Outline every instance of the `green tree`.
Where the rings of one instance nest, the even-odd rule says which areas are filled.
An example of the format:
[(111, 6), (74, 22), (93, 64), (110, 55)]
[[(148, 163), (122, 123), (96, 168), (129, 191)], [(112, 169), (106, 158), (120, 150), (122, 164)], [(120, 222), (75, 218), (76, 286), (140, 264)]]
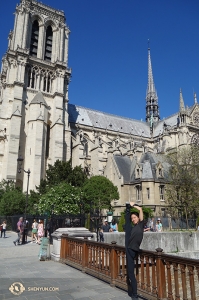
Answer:
[(25, 209), (25, 194), (18, 188), (9, 188), (11, 189), (6, 189), (6, 190), (3, 194), (0, 199), (0, 215), (10, 216), (24, 213)]
[(103, 176), (93, 176), (85, 182), (85, 183), (82, 190), (83, 190), (84, 196), (86, 200), (87, 205), (92, 202), (92, 206), (93, 208), (106, 209), (111, 209), (111, 201), (115, 199), (118, 200), (119, 198), (119, 193), (117, 187), (113, 185), (113, 184), (110, 180)]
[(168, 211), (172, 216), (179, 217), (179, 215), (185, 215), (187, 222), (187, 228), (188, 226), (188, 216), (199, 213), (199, 195), (198, 191), (199, 185), (199, 150), (197, 146), (192, 145), (183, 148), (169, 155), (168, 158), (170, 164), (169, 177), (169, 183), (166, 189), (166, 199), (167, 203)]
[(45, 194), (48, 190), (49, 188), (59, 184), (62, 182), (68, 183), (72, 185), (73, 186), (79, 187), (83, 186), (83, 185), (87, 179), (87, 177), (80, 165), (73, 168), (72, 169), (71, 160), (67, 162), (58, 160), (57, 159), (54, 165), (48, 165), (48, 169), (46, 172), (46, 177), (45, 179), (41, 179), (40, 185), (36, 187), (37, 192), (41, 195)]
[(46, 179), (48, 186), (53, 186), (60, 183), (61, 182), (69, 182), (68, 179), (72, 172), (72, 169), (71, 160), (67, 161), (68, 162), (57, 160), (56, 160), (54, 164), (55, 165), (48, 165), (48, 168), (46, 172)]
[(39, 213), (38, 211), (38, 207), (40, 196), (41, 195), (33, 190), (30, 190), (30, 194), (29, 194), (28, 198), (27, 213), (33, 215)]
[(38, 208), (39, 212), (41, 213), (48, 212), (52, 212), (57, 215), (62, 214), (76, 214), (80, 212), (80, 208), (79, 203), (80, 205), (81, 192), (80, 188), (76, 187), (74, 187), (67, 183), (63, 182), (50, 188), (48, 192), (46, 194), (42, 195), (39, 201)]

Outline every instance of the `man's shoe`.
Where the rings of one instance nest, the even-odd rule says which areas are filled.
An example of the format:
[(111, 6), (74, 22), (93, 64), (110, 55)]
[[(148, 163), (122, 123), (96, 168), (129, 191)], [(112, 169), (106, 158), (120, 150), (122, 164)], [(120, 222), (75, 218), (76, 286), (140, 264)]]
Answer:
[(14, 240), (13, 242), (16, 247), (16, 242)]

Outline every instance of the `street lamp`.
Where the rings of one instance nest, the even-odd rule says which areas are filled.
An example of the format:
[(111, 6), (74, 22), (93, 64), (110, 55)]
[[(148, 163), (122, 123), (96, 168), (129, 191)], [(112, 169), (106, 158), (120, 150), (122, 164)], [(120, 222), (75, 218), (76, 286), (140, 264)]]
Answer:
[(22, 167), (23, 162), (24, 158), (23, 160), (22, 156), (19, 156), (17, 160), (18, 166), (18, 173), (21, 173), (22, 169), (25, 173), (27, 173), (28, 178), (27, 181), (27, 185), (26, 200), (25, 208), (24, 219), (24, 228), (23, 233), (22, 244), (25, 244), (25, 231), (26, 221), (26, 217), (28, 202), (28, 197), (29, 181), (30, 173), (31, 173), (29, 168), (28, 171), (24, 170)]

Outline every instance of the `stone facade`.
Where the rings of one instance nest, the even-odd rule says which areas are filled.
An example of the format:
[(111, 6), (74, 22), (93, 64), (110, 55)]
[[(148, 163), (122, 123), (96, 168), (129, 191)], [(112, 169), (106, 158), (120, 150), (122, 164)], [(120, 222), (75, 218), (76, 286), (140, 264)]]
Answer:
[(46, 169), (49, 164), (53, 165), (57, 159), (66, 160), (72, 159), (73, 167), (80, 164), (89, 176), (96, 175), (104, 175), (115, 183), (118, 187), (121, 198), (117, 201), (112, 200), (115, 207), (115, 213), (119, 214), (124, 208), (125, 202), (131, 199), (154, 209), (157, 214), (164, 212), (165, 201), (164, 188), (167, 181), (168, 167), (164, 160), (164, 154), (172, 150), (194, 142), (199, 143), (199, 106), (195, 95), (192, 107), (185, 107), (182, 92), (180, 90), (179, 104), (179, 112), (160, 121), (158, 101), (153, 78), (150, 50), (148, 48), (148, 84), (146, 98), (146, 121), (144, 122), (113, 115), (68, 103), (68, 86), (70, 79), (71, 71), (68, 67), (68, 51), (69, 29), (65, 24), (65, 13), (33, 0), (21, 0), (15, 11), (15, 17), (14, 30), (9, 33), (9, 40), (7, 52), (3, 58), (0, 79), (0, 179), (14, 180), (26, 191), (27, 179), (26, 173), (17, 174), (17, 158), (21, 155), (24, 159), (24, 170), (31, 169), (30, 183), (30, 189), (34, 189), (45, 176)]

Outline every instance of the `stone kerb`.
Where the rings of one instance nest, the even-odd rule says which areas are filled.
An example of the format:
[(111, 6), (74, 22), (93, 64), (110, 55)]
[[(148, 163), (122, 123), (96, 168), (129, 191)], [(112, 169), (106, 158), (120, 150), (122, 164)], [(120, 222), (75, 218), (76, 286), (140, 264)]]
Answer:
[(92, 240), (96, 241), (96, 233), (91, 233), (87, 228), (83, 227), (77, 227), (75, 228), (60, 228), (53, 232), (51, 236), (52, 236), (53, 242), (53, 249), (51, 253), (51, 260), (58, 261), (60, 260), (61, 239), (62, 234), (66, 234), (69, 236), (77, 237), (78, 238), (82, 238), (87, 237)]

